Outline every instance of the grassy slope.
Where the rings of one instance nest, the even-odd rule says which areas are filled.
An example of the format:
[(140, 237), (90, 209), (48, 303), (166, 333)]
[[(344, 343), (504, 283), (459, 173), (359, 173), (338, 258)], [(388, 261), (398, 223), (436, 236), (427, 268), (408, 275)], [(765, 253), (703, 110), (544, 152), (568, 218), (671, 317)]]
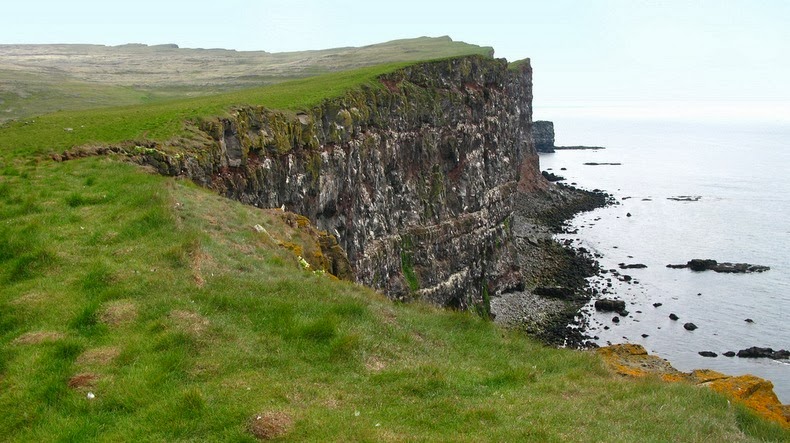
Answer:
[[(277, 211), (264, 211), (231, 202), (185, 182), (150, 174), (111, 158), (91, 158), (56, 164), (31, 154), (69, 145), (66, 132), (29, 131), (22, 139), (11, 126), (0, 131), (0, 393), (0, 435), (11, 441), (254, 441), (247, 428), (253, 416), (275, 412), (292, 440), (377, 441), (604, 441), (750, 441), (754, 435), (783, 439), (787, 434), (741, 410), (710, 391), (652, 380), (622, 380), (609, 374), (594, 355), (544, 347), (522, 336), (504, 331), (469, 314), (449, 312), (419, 304), (397, 305), (366, 289), (303, 270), (291, 250), (278, 247), (279, 242), (307, 243), (308, 239), (282, 222)], [(292, 94), (310, 83), (260, 93), (267, 104), (302, 105)], [(117, 128), (107, 124), (105, 132), (88, 134), (85, 139), (137, 137), (141, 127)], [(137, 110), (143, 121), (160, 121), (157, 107)], [(24, 150), (6, 143), (27, 138), (33, 140)], [(255, 223), (264, 226), (272, 236), (252, 230)], [(349, 74), (348, 81), (370, 78), (365, 74)], [(225, 98), (199, 109), (217, 109)], [(164, 109), (180, 116), (176, 107)]]

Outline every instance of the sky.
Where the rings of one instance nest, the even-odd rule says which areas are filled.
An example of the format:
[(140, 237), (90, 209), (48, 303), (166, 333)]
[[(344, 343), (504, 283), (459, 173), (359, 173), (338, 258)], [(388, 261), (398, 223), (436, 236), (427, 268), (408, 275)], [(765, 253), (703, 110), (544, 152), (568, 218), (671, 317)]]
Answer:
[(542, 0), (368, 1), (178, 0), (95, 1), (91, 0), (26, 0), (3, 4), (3, 24), (0, 28), (0, 44), (38, 43), (149, 44), (175, 43), (182, 47), (219, 48), (276, 52), (365, 45), (403, 38), (450, 35), (453, 39), (495, 48), (495, 55), (512, 61), (529, 57), (533, 66), (536, 119), (556, 116), (649, 118), (673, 115), (679, 118), (746, 119), (790, 123), (790, 0)]

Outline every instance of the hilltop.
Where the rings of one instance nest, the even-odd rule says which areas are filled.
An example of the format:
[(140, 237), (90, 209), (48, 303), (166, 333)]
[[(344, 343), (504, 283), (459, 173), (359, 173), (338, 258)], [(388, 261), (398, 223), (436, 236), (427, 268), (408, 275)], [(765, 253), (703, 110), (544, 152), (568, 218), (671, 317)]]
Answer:
[(87, 45), (0, 45), (0, 122), (61, 110), (74, 110), (113, 106), (149, 103), (167, 99), (203, 96), (368, 66), (400, 62), (409, 62), (471, 54), (493, 56), (493, 48), (457, 42), (447, 37), (421, 37), (358, 47), (347, 47), (322, 50), (276, 53), (219, 49), (192, 49), (169, 45), (150, 46), (138, 44), (115, 46)]

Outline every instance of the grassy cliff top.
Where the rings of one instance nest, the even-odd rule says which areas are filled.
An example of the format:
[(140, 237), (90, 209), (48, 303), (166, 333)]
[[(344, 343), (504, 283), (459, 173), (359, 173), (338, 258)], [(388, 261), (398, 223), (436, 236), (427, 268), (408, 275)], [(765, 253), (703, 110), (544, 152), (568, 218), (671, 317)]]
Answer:
[(494, 49), (455, 41), (447, 37), (421, 37), (366, 46), (283, 53), (249, 52), (218, 49), (186, 49), (171, 45), (148, 46), (144, 45), (103, 46), (95, 45), (0, 45), (0, 122), (62, 110), (74, 110), (148, 103), (171, 99), (209, 95), (368, 66), (476, 54), (492, 57)]
[(348, 90), (366, 84), (377, 87), (376, 79), (381, 75), (410, 64), (405, 62), (361, 68), (254, 88), (202, 97), (176, 99), (147, 104), (84, 110), (63, 111), (8, 123), (0, 127), (0, 152), (5, 155), (11, 154), (15, 156), (63, 151), (74, 146), (96, 143), (110, 144), (128, 140), (142, 139), (162, 141), (183, 133), (185, 121), (205, 117), (212, 117), (226, 114), (231, 107), (237, 105), (261, 105), (274, 109), (296, 110), (309, 108), (326, 99), (340, 96)]

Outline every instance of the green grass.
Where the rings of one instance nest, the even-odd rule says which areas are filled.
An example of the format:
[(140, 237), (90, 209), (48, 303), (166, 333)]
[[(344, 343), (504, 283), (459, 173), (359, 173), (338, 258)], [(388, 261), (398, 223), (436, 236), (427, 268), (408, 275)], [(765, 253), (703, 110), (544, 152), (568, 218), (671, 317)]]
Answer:
[[(469, 313), (450, 312), (420, 304), (395, 304), (365, 288), (303, 270), (291, 250), (277, 245), (281, 241), (306, 245), (311, 240), (283, 223), (277, 212), (242, 206), (183, 181), (142, 173), (137, 167), (108, 158), (90, 158), (67, 162), (21, 161), (0, 168), (0, 408), (0, 433), (5, 441), (255, 441), (247, 427), (257, 414), (280, 413), (291, 421), (284, 439), (298, 441), (753, 441), (759, 438), (780, 440), (788, 436), (708, 390), (651, 380), (623, 380), (608, 373), (594, 354), (547, 348), (519, 334), (507, 332)], [(266, 228), (268, 235), (251, 229), (257, 223)]]
[(340, 96), (348, 90), (365, 84), (375, 87), (381, 86), (375, 81), (378, 76), (406, 65), (406, 62), (358, 69), (245, 90), (205, 97), (164, 101), (150, 104), (88, 110), (58, 112), (0, 126), (0, 153), (14, 157), (63, 151), (74, 146), (89, 144), (109, 144), (132, 140), (149, 140), (162, 141), (184, 134), (184, 121), (226, 114), (232, 105), (264, 105), (272, 109), (291, 110), (297, 111), (315, 106), (323, 100)]

